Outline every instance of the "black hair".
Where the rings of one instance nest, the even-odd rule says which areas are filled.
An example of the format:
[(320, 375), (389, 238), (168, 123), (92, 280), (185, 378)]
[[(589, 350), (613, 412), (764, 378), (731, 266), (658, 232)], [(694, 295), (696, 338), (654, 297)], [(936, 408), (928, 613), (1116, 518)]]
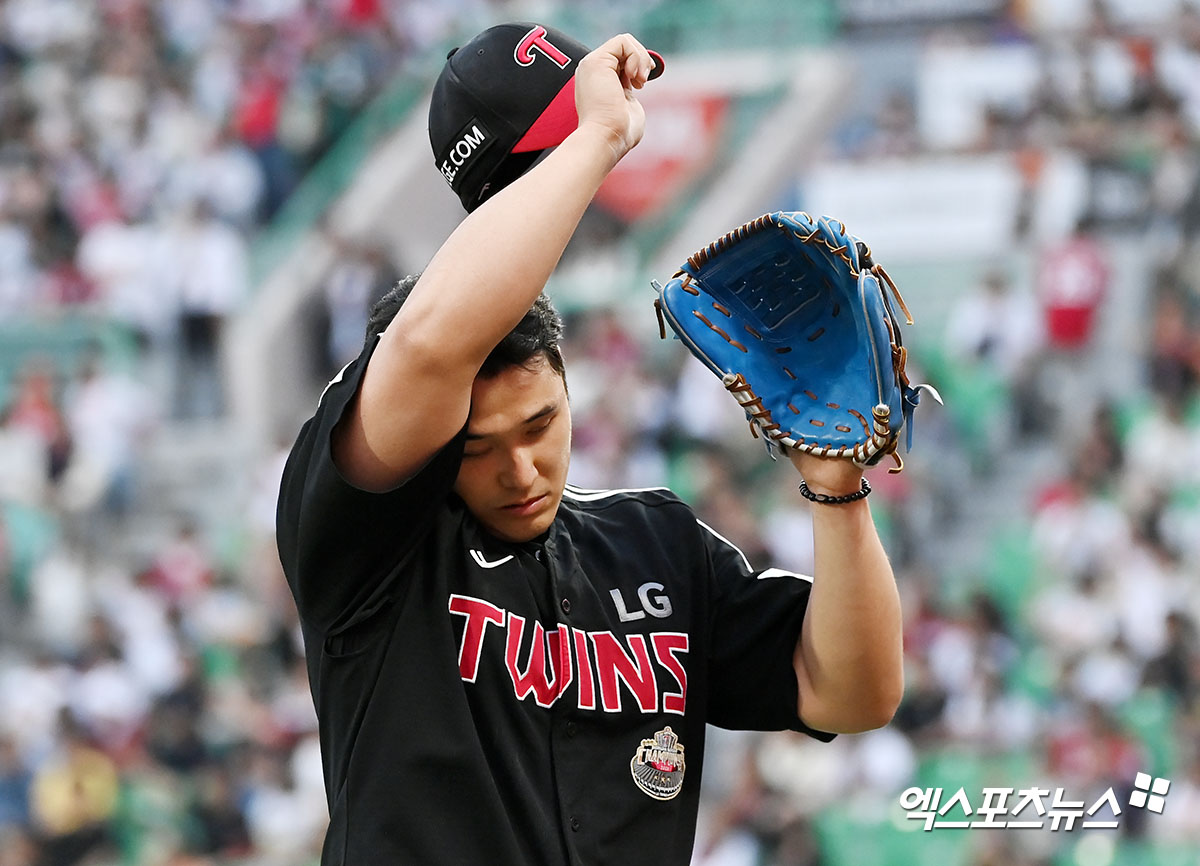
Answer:
[[(547, 295), (541, 293), (521, 320), (490, 352), (477, 374), (490, 379), (509, 367), (533, 367), (540, 356), (565, 380), (565, 365), (559, 344), (562, 337), (563, 325), (562, 319)], [(420, 276), (419, 272), (405, 277), (398, 282), (373, 305), (369, 317), (366, 332), (366, 342), (370, 343), (386, 329), (410, 294)]]

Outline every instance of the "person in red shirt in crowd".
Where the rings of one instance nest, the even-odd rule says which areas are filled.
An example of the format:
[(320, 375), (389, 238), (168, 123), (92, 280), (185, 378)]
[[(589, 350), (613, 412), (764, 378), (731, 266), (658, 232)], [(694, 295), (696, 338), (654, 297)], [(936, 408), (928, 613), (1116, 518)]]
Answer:
[(71, 454), (71, 440), (56, 391), (54, 368), (48, 360), (34, 359), (20, 372), (9, 408), (9, 423), (31, 430), (44, 443), (46, 456), (46, 480), (56, 484), (65, 469)]
[(1098, 311), (1108, 292), (1111, 274), (1108, 257), (1094, 233), (1095, 221), (1091, 215), (1086, 215), (1080, 218), (1073, 233), (1062, 242), (1047, 248), (1042, 255), (1038, 273), (1037, 290), (1044, 314), (1045, 331), (1050, 348), (1074, 353), (1088, 346), (1095, 330)]

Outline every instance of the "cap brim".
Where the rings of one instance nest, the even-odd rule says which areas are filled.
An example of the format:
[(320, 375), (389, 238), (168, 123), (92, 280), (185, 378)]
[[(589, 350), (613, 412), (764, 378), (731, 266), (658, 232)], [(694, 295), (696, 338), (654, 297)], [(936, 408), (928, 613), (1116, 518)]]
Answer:
[(575, 78), (572, 76), (512, 149), (511, 153), (520, 153), (541, 150), (561, 144), (578, 126), (578, 117), (575, 104)]
[(647, 49), (654, 63), (654, 66), (648, 76), (648, 80), (654, 80), (661, 76), (665, 68), (665, 62), (661, 54), (656, 51)]
[[(511, 153), (520, 153), (541, 150), (561, 144), (578, 125), (578, 117), (575, 104), (575, 79), (573, 75), (542, 113), (512, 149)], [(653, 80), (659, 77), (665, 69), (665, 62), (659, 52), (649, 51), (655, 64), (647, 80)]]

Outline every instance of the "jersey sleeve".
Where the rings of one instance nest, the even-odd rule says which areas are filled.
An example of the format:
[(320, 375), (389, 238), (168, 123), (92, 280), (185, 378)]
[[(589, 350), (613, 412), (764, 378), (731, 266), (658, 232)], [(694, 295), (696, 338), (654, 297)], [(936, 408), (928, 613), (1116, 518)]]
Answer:
[(390, 491), (375, 494), (350, 484), (332, 462), (331, 433), (355, 395), (376, 343), (371, 344), (330, 382), (321, 397), (315, 415), (303, 426), (284, 469), (277, 512), (277, 537), (281, 561), (303, 621), (327, 634), (356, 624), (379, 608), (402, 562), (430, 528), (452, 488), (461, 460), (465, 427), (409, 479)]
[(796, 730), (828, 742), (835, 735), (810, 729), (798, 718), (798, 686), (793, 661), (812, 584), (812, 578), (775, 568), (755, 570), (741, 551), (714, 529), (698, 520), (711, 571), (712, 589), (709, 660), (709, 722), (722, 728), (749, 730)]

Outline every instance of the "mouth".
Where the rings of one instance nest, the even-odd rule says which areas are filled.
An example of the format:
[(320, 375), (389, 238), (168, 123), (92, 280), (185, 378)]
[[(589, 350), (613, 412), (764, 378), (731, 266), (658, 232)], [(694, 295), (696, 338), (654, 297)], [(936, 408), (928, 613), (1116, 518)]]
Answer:
[(548, 494), (542, 494), (519, 502), (504, 506), (500, 509), (509, 514), (517, 516), (527, 516), (534, 513), (540, 509), (548, 499)]

